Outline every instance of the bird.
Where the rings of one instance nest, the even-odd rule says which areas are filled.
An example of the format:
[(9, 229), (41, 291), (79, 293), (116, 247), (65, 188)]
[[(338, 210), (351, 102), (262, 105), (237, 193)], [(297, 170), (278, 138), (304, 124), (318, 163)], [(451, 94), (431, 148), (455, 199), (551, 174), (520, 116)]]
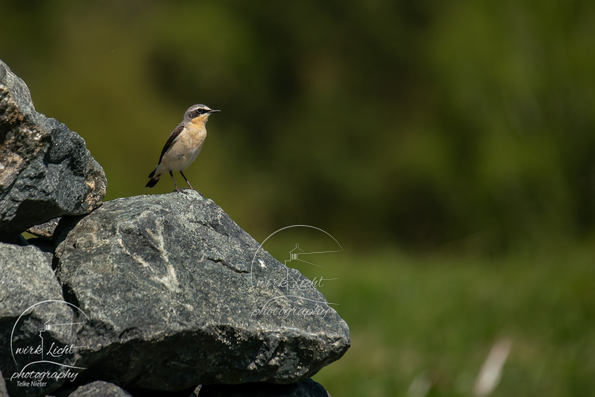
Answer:
[(195, 104), (188, 108), (185, 113), (182, 121), (171, 133), (162, 151), (156, 168), (149, 175), (150, 179), (145, 187), (151, 188), (155, 186), (161, 177), (168, 172), (171, 176), (177, 192), (184, 192), (178, 186), (173, 175), (173, 171), (179, 171), (187, 183), (191, 190), (195, 190), (185, 176), (183, 172), (198, 156), (207, 137), (206, 124), (210, 115), (214, 113), (220, 112), (220, 110), (214, 110), (203, 104)]

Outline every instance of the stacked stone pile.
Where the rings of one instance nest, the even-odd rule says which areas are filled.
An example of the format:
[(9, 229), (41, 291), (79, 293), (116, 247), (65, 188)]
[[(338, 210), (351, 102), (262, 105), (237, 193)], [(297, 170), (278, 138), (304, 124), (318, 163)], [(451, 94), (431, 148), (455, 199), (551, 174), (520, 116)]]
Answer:
[[(0, 61), (0, 372), (0, 396), (179, 396), (328, 396), (323, 387), (309, 379), (323, 367), (340, 358), (350, 346), (349, 327), (306, 277), (271, 257), (214, 202), (193, 191), (123, 198), (103, 203), (107, 182), (102, 167), (94, 160), (81, 137), (56, 120), (36, 112), (26, 84)], [(38, 237), (25, 240), (20, 233), (27, 231)]]

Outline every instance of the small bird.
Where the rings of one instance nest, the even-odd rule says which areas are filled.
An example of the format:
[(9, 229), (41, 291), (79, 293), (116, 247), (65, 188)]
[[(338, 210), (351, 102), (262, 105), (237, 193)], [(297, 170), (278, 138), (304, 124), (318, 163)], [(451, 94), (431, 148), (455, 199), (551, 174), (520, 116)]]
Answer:
[(161, 153), (158, 164), (154, 171), (150, 173), (149, 178), (151, 178), (145, 186), (151, 188), (156, 185), (159, 180), (167, 171), (171, 176), (177, 191), (182, 192), (177, 185), (173, 175), (173, 171), (179, 171), (186, 181), (191, 190), (195, 190), (182, 172), (196, 159), (200, 152), (207, 136), (206, 125), (209, 116), (213, 113), (220, 112), (220, 110), (214, 110), (203, 104), (196, 104), (187, 109), (184, 115), (183, 121), (172, 131)]

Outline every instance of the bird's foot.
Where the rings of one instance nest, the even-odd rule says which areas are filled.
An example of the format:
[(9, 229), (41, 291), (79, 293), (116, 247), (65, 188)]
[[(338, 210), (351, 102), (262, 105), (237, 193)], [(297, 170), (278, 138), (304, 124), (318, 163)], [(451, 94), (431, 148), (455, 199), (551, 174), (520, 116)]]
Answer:
[(185, 188), (179, 189), (181, 188), (176, 187), (176, 191), (181, 193), (188, 194), (187, 190), (192, 190), (197, 192), (200, 196), (204, 198), (204, 195), (199, 191), (198, 191), (193, 188)]
[(192, 190), (196, 192), (202, 197), (204, 198), (204, 196), (201, 192), (196, 190), (193, 188), (189, 189), (183, 189), (186, 190)]

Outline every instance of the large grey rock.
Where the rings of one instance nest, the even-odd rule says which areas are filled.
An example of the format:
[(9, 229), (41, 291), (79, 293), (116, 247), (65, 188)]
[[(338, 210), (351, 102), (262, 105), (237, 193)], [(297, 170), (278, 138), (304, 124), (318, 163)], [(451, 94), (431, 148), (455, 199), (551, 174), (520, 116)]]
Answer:
[(252, 383), (236, 385), (210, 385), (202, 386), (196, 396), (201, 397), (328, 397), (329, 395), (325, 389), (319, 384), (311, 379), (307, 379), (290, 385), (284, 385), (257, 383)]
[[(5, 378), (7, 388), (10, 396), (43, 396), (59, 387), (68, 379), (67, 374), (75, 374), (74, 369), (64, 366), (72, 363), (74, 358), (69, 352), (56, 350), (73, 344), (76, 328), (73, 313), (69, 304), (62, 300), (62, 289), (54, 275), (50, 263), (36, 246), (22, 246), (0, 243), (0, 353), (0, 369)], [(53, 355), (47, 353), (51, 351)]]
[(89, 368), (80, 375), (82, 380), (95, 378), (112, 381), (124, 387), (160, 390), (183, 390), (197, 384), (265, 382), (288, 384), (308, 378), (325, 366), (341, 357), (350, 345), (348, 326), (308, 279), (295, 270), (286, 267), (260, 248), (258, 243), (229, 218), (212, 200), (204, 199), (194, 190), (181, 193), (123, 198), (108, 202), (87, 217), (63, 217), (54, 235), (56, 243), (57, 274), (63, 286), (66, 298), (88, 315), (89, 320), (78, 334), (77, 366)]
[(86, 147), (84, 139), (56, 120), (36, 112), (27, 85), (10, 70), (6, 64), (0, 61), (0, 241), (9, 241), (16, 235), (33, 226), (63, 215), (79, 215), (88, 213), (100, 206), (106, 191), (107, 182), (102, 167), (95, 161)]

